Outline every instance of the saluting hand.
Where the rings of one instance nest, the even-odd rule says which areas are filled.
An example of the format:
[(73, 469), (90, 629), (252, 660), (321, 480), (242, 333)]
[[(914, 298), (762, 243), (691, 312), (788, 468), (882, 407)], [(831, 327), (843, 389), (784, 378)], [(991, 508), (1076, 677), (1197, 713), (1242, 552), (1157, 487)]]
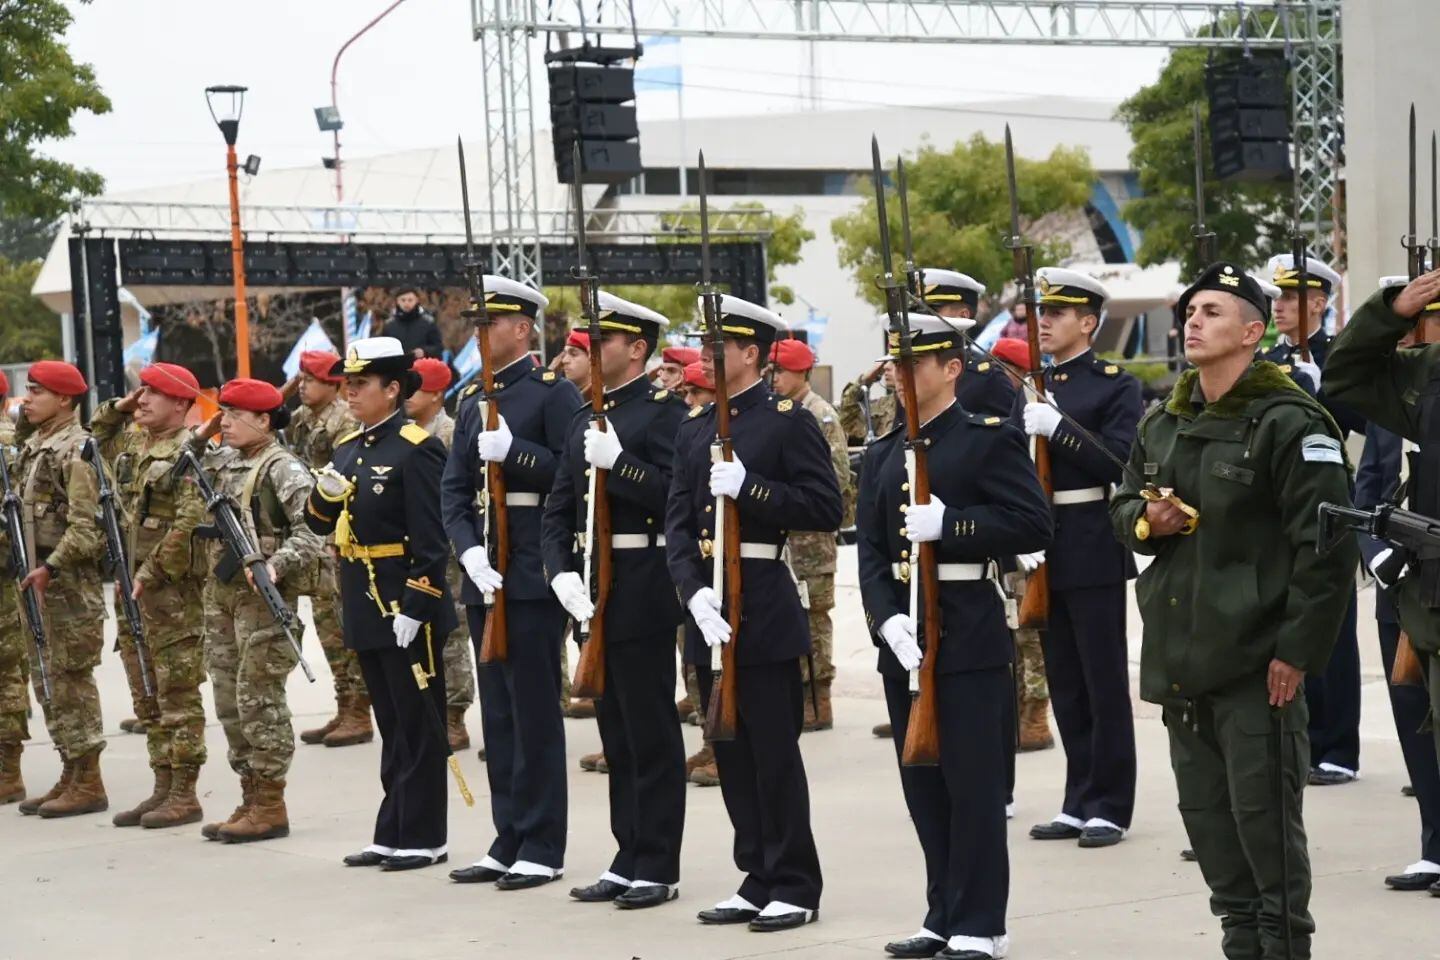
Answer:
[(1270, 706), (1282, 707), (1290, 703), (1299, 691), (1304, 680), (1304, 672), (1277, 658), (1270, 661), (1267, 676), (1267, 684)]
[(134, 411), (138, 405), (138, 399), (144, 387), (140, 387), (130, 392), (120, 399), (116, 401), (115, 408), (119, 412), (128, 414)]
[(1423, 274), (1412, 281), (1396, 296), (1391, 305), (1392, 311), (1398, 316), (1405, 318), (1413, 318), (1419, 315), (1426, 305), (1437, 300), (1437, 295), (1440, 295), (1440, 268)]
[(1179, 533), (1190, 518), (1172, 503), (1167, 500), (1147, 502), (1145, 517), (1149, 525), (1151, 538), (1169, 536)]

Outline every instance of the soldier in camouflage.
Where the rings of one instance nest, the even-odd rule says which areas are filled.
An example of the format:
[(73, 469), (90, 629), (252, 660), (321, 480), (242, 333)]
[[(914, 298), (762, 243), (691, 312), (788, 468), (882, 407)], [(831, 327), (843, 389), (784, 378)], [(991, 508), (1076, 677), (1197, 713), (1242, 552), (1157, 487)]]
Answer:
[[(301, 742), (339, 748), (373, 740), (370, 701), (355, 652), (345, 649), (342, 635), (337, 560), (328, 549), (321, 555), (316, 592), (310, 597), (313, 623), (332, 674), (337, 706), (336, 714), (320, 727), (301, 732)], [(288, 433), (293, 452), (314, 471), (328, 464), (338, 440), (359, 427), (338, 393), (344, 378), (329, 374), (339, 357), (327, 351), (306, 351), (301, 354), (299, 380), (300, 407), (295, 413)]]
[[(894, 424), (897, 412), (893, 364), (883, 359), (855, 381), (843, 387), (839, 411), (841, 427), (849, 443), (858, 446), (866, 442), (868, 436), (877, 437), (889, 431)], [(868, 434), (862, 396), (867, 395), (876, 381), (883, 379), (885, 395), (869, 399), (870, 420)]]
[[(813, 651), (811, 656), (800, 662), (804, 687), (804, 731), (832, 729), (833, 725), (831, 690), (835, 674), (833, 659), (833, 627), (829, 611), (834, 607), (834, 579), (837, 549), (836, 536), (829, 532), (801, 532), (788, 535), (789, 564), (801, 587), (803, 600), (808, 598), (808, 615)], [(807, 344), (798, 339), (777, 340), (771, 351), (774, 391), (800, 404), (814, 416), (828, 444), (842, 499), (842, 527), (853, 527), (856, 492), (851, 473), (846, 437), (834, 408), (811, 389), (809, 381), (816, 357)]]
[[(213, 686), (216, 711), (228, 741), (228, 761), (242, 781), (242, 803), (226, 822), (206, 824), (201, 835), (234, 844), (288, 836), (289, 826), (284, 793), (295, 741), (285, 689), (286, 679), (298, 662), (296, 654), (260, 596), (247, 583), (249, 572), (236, 572), (224, 582), (218, 576), (207, 579), (204, 592), (206, 664)], [(300, 595), (314, 595), (316, 574), (326, 544), (304, 522), (305, 505), (313, 483), (310, 470), (274, 438), (289, 418), (278, 389), (261, 381), (237, 378), (220, 391), (222, 447), (206, 457), (216, 491), (235, 502), (286, 601), (292, 608)], [(213, 570), (228, 550), (220, 540), (210, 543), (208, 561)]]
[(196, 780), (206, 757), (204, 734), (205, 718), (200, 688), (206, 678), (203, 659), (203, 611), (200, 598), (204, 567), (195, 561), (194, 531), (208, 516), (194, 483), (174, 476), (178, 454), (193, 436), (184, 424), (200, 388), (192, 372), (175, 364), (155, 363), (140, 372), (141, 387), (124, 398), (103, 403), (92, 419), (92, 429), (113, 477), (127, 534), (127, 559), (141, 613), (150, 660), (152, 695), (146, 696), (133, 640), (122, 631), (120, 642), (137, 717), (146, 721), (147, 750), (155, 781), (152, 794), (133, 808), (114, 815), (115, 826), (171, 827), (200, 821), (203, 812), (196, 794)]
[[(26, 634), (20, 621), (19, 605), (14, 589), (0, 589), (0, 805), (18, 802), (24, 798), (25, 789), (21, 772), (23, 741), (29, 739), (28, 724), (29, 698), (27, 685), (30, 668)], [(8, 379), (0, 371), (0, 457), (4, 457), (12, 478), (16, 476), (15, 425), (7, 412), (9, 389)], [(9, 543), (4, 529), (0, 526), (0, 551), (8, 558)]]
[[(94, 519), (98, 509), (98, 490), (94, 471), (79, 458), (88, 435), (79, 420), (78, 403), (89, 387), (76, 367), (59, 361), (40, 361), (30, 367), (27, 391), (20, 408), (32, 431), (21, 447), (17, 475), (32, 566), (21, 587), (35, 591), (41, 602), (47, 636), (46, 662), (52, 693), (50, 702), (43, 705), (47, 727), (64, 764), (60, 780), (46, 794), (21, 801), (20, 812), (50, 818), (102, 811), (109, 807), (98, 760), (104, 745), (99, 697), (93, 673), (102, 655), (104, 610), (99, 565), (104, 541)], [(33, 674), (37, 693), (41, 691), (38, 664)]]
[[(466, 631), (457, 627), (446, 638), (443, 653), (447, 715), (447, 733), (452, 750), (469, 749), (470, 738), (464, 722), (465, 713), (474, 702), (476, 694), (475, 672), (471, 643)], [(449, 451), (453, 438), (455, 421), (444, 410), (444, 398), (452, 380), (452, 371), (443, 361), (431, 357), (415, 360), (412, 368), (421, 378), (420, 388), (405, 400), (405, 412), (415, 423), (440, 440)], [(462, 583), (459, 565), (452, 552), (447, 564), (447, 583)], [(465, 623), (463, 605), (458, 601), (458, 588), (454, 602), (458, 623)]]

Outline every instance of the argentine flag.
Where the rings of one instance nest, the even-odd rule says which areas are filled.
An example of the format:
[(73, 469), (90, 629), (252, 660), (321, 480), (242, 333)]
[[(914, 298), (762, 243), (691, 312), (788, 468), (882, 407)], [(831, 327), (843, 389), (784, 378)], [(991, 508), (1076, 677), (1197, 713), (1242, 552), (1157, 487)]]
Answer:
[(283, 365), (283, 369), (287, 378), (293, 378), (298, 374), (301, 354), (312, 349), (337, 353), (335, 346), (324, 330), (317, 317), (297, 341)]
[(637, 63), (634, 78), (636, 90), (661, 90), (677, 92), (683, 84), (681, 61), (681, 41), (679, 37), (662, 37), (647, 38), (643, 43), (644, 53)]
[(447, 392), (447, 397), (453, 395), (466, 386), (481, 371), (481, 358), (475, 338), (470, 336), (465, 345), (452, 361), (457, 377), (455, 382)]

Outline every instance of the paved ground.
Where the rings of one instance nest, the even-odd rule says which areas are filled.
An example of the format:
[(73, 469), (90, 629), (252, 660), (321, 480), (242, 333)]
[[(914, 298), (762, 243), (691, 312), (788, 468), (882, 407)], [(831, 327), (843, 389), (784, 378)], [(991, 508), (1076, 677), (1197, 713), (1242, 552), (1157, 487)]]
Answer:
[[(569, 721), (571, 833), (565, 882), (514, 894), (449, 884), (442, 868), (396, 875), (344, 869), (338, 859), (367, 842), (377, 790), (378, 744), (342, 750), (300, 746), (290, 783), (291, 838), (236, 848), (202, 841), (196, 828), (157, 832), (113, 829), (108, 814), (46, 823), (0, 809), (0, 958), (189, 957), (473, 957), (477, 955), (705, 960), (780, 955), (792, 960), (880, 956), (884, 941), (913, 932), (923, 915), (923, 874), (919, 852), (902, 804), (892, 749), (869, 734), (884, 711), (851, 575), (842, 575), (837, 621), (840, 673), (837, 729), (803, 739), (826, 887), (819, 924), (773, 936), (699, 927), (693, 913), (732, 893), (738, 879), (729, 858), (729, 827), (718, 790), (690, 788), (681, 900), (639, 914), (568, 902), (569, 880), (587, 882), (605, 867), (611, 852), (603, 776), (578, 772), (573, 760), (599, 747), (594, 721)], [(1196, 868), (1177, 859), (1184, 841), (1161, 727), (1152, 708), (1136, 705), (1141, 776), (1136, 827), (1125, 844), (1102, 852), (1028, 841), (1025, 830), (1057, 809), (1063, 758), (1058, 750), (1019, 758), (1018, 817), (1011, 823), (1013, 956), (1019, 960), (1162, 957), (1172, 960), (1219, 957), (1218, 933)], [(1373, 626), (1361, 620), (1366, 676), (1362, 781), (1352, 786), (1310, 790), (1305, 803), (1316, 879), (1317, 957), (1440, 957), (1435, 938), (1440, 899), (1386, 891), (1380, 879), (1418, 857), (1418, 826), (1413, 803), (1399, 794), (1405, 778), (1379, 670)], [(142, 738), (117, 732), (127, 698), (117, 658), (108, 655), (100, 673), (109, 743), (103, 762), (113, 808), (128, 806), (149, 791)], [(481, 856), (491, 837), (482, 768), (471, 752), (462, 762), (478, 803), (473, 810), (451, 797), (451, 858), (461, 865)], [(225, 816), (238, 800), (238, 786), (225, 765), (221, 730), (207, 730), (212, 757), (200, 781), (208, 813)], [(297, 672), (289, 684), (298, 728), (327, 713), (328, 675), (312, 635), (306, 649), (321, 682), (310, 688)], [(59, 770), (55, 755), (38, 739), (24, 755), (30, 786), (47, 787)], [(687, 745), (698, 746), (698, 728), (686, 728)]]

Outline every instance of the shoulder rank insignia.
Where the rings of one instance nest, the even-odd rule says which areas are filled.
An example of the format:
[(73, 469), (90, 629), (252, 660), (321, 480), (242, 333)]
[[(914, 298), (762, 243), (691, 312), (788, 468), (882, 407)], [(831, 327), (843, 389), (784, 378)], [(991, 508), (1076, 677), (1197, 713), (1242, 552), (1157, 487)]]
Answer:
[(664, 401), (669, 395), (669, 389), (662, 389), (655, 392), (652, 396), (652, 400), (659, 402)]
[(1109, 364), (1104, 367), (1103, 372), (1107, 375), (1116, 375), (1121, 371), (1117, 364)]
[(355, 429), (345, 434), (337, 439), (336, 444), (343, 444), (359, 436), (363, 433), (363, 429)]
[(776, 409), (781, 412), (789, 412), (794, 406), (793, 400), (787, 398), (779, 401), (776, 405)]
[(554, 381), (556, 378), (556, 373), (552, 370), (547, 370), (542, 373), (541, 377), (542, 381), (549, 383)]
[(696, 406), (691, 408), (688, 417), (692, 418), (700, 416), (706, 408), (702, 406)]
[(461, 400), (465, 399), (473, 395), (480, 390), (481, 384), (477, 382), (471, 384), (461, 393)]
[(431, 435), (425, 429), (413, 423), (407, 423), (400, 428), (400, 435), (413, 444), (420, 444)]
[(976, 371), (981, 373), (989, 371), (991, 365), (989, 361), (980, 362), (976, 367)]
[(1001, 423), (1003, 418), (991, 415), (985, 418), (984, 423), (988, 426), (992, 426)]

